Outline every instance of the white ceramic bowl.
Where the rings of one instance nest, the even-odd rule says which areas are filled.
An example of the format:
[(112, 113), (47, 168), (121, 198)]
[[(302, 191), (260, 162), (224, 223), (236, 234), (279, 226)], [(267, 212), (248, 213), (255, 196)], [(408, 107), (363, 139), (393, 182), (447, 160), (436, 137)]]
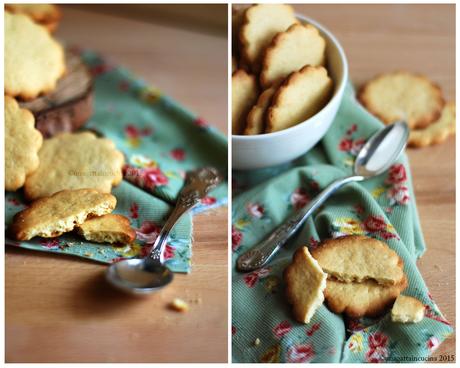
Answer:
[(272, 133), (248, 136), (240, 135), (232, 135), (232, 169), (253, 169), (269, 167), (287, 162), (296, 158), (310, 150), (326, 133), (334, 119), (342, 99), (348, 77), (348, 66), (346, 57), (342, 47), (333, 34), (320, 24), (310, 18), (297, 14), (298, 19), (305, 23), (313, 24), (325, 39), (327, 44), (326, 49), (328, 67), (328, 72), (334, 82), (334, 91), (331, 99), (324, 108), (306, 121), (284, 130)]

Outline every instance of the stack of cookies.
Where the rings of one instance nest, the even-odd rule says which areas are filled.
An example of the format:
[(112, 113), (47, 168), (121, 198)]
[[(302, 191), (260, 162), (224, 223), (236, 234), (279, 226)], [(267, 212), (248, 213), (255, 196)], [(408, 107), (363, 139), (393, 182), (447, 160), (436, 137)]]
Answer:
[(363, 236), (346, 236), (339, 238), (326, 240), (310, 254), (307, 248), (303, 247), (296, 251), (292, 262), (285, 271), (284, 276), (288, 302), (293, 305), (294, 315), (298, 321), (308, 323), (316, 310), (322, 303), (325, 298), (329, 308), (332, 312), (349, 316), (355, 318), (366, 316), (373, 317), (381, 315), (394, 303), (392, 311), (392, 319), (396, 322), (419, 322), (424, 316), (424, 305), (415, 298), (399, 295), (407, 286), (407, 278), (403, 270), (403, 261), (388, 245), (376, 239)]
[(423, 147), (441, 143), (455, 132), (456, 111), (454, 102), (446, 103), (441, 88), (424, 76), (404, 71), (400, 71), (381, 75), (369, 81), (362, 87), (358, 97), (363, 105), (387, 125), (399, 120), (405, 120), (411, 129), (409, 140), (409, 145), (416, 147)]
[(326, 42), (317, 29), (312, 25), (299, 23), (291, 6), (280, 4), (257, 4), (244, 9), (234, 10), (232, 25), (232, 134), (252, 135), (275, 132), (291, 127), (304, 121), (319, 112), (330, 100), (333, 90), (333, 83), (326, 68)]
[[(10, 236), (18, 240), (28, 240), (36, 236), (47, 237), (56, 237), (77, 227), (80, 234), (88, 240), (114, 243), (119, 242), (133, 242), (136, 233), (129, 227), (129, 220), (119, 215), (108, 215), (115, 208), (116, 198), (111, 193), (112, 186), (119, 184), (122, 179), (123, 154), (117, 150), (113, 142), (107, 139), (97, 138), (92, 132), (70, 133), (60, 133), (49, 139), (44, 139), (40, 131), (35, 128), (35, 119), (32, 113), (19, 105), (18, 100), (30, 101), (40, 96), (48, 96), (55, 91), (58, 81), (63, 75), (66, 69), (63, 48), (52, 36), (43, 22), (50, 17), (34, 15), (38, 8), (10, 6), (5, 13), (5, 85), (4, 89), (5, 117), (5, 190), (10, 191), (17, 191), (23, 188), (25, 198), (31, 202), (30, 206), (16, 215), (9, 229)], [(44, 12), (52, 8), (40, 8)], [(33, 22), (38, 16), (40, 23)]]

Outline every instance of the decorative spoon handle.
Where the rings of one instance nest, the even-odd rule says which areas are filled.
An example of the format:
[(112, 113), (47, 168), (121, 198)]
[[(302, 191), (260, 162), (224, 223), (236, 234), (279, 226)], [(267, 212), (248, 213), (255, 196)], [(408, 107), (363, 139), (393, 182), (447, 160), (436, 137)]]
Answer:
[(216, 169), (211, 167), (206, 167), (187, 173), (186, 182), (180, 193), (175, 206), (156, 239), (149, 257), (153, 260), (163, 263), (164, 259), (163, 255), (166, 242), (171, 231), (182, 215), (194, 207), (202, 198), (206, 196), (208, 192), (218, 185), (221, 179)]
[(306, 206), (294, 214), (285, 222), (277, 228), (263, 241), (239, 256), (236, 263), (236, 267), (239, 271), (246, 272), (252, 271), (262, 267), (269, 262), (272, 258), (279, 250), (296, 232), (313, 212), (327, 200), (331, 195), (345, 184), (354, 181), (360, 181), (364, 179), (362, 176), (351, 176), (344, 178), (338, 179), (331, 183)]

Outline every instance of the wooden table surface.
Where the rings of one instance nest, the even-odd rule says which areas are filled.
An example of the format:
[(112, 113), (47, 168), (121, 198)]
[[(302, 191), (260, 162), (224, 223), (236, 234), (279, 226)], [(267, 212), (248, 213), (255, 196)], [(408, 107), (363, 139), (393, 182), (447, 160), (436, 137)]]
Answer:
[[(455, 5), (334, 5), (294, 5), (297, 11), (311, 17), (324, 25), (336, 35), (344, 48), (348, 59), (351, 79), (358, 86), (379, 73), (402, 69), (425, 74), (441, 86), (447, 101), (455, 100)], [(435, 301), (447, 319), (455, 326), (455, 137), (451, 137), (443, 144), (429, 148), (408, 150), (415, 191), (423, 232), (427, 246), (427, 251), (417, 263)], [(445, 354), (455, 354), (455, 335), (445, 341), (433, 356), (438, 357)]]
[[(108, 287), (103, 278), (104, 266), (79, 259), (18, 249), (6, 248), (6, 362), (227, 362), (227, 208), (222, 208), (194, 217), (192, 273), (188, 275), (177, 275), (173, 284), (160, 293), (141, 299), (123, 295)], [(227, 132), (227, 42), (225, 35), (214, 36), (205, 32), (195, 32), (65, 7), (64, 14), (57, 36), (65, 41), (96, 50), (128, 68), (216, 126), (223, 132)], [(176, 296), (190, 303), (190, 311), (184, 314), (168, 310), (166, 306)]]

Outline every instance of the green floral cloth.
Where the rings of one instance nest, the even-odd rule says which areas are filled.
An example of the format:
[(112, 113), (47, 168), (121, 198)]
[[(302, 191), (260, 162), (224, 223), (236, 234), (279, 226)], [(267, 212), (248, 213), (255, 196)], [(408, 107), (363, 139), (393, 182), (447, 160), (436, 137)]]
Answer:
[[(94, 113), (83, 129), (90, 129), (112, 140), (125, 156), (124, 181), (111, 192), (118, 198), (115, 213), (123, 214), (130, 219), (132, 227), (136, 229), (137, 237), (135, 243), (116, 246), (88, 242), (72, 233), (51, 239), (36, 238), (26, 242), (17, 242), (7, 238), (6, 244), (34, 250), (74, 255), (105, 263), (111, 263), (126, 258), (142, 257), (148, 254), (166, 216), (170, 212), (178, 193), (183, 185), (186, 171), (205, 166), (215, 166), (225, 177), (227, 172), (227, 139), (202, 119), (193, 115), (170, 98), (161, 94), (157, 89), (149, 87), (126, 69), (114, 65), (92, 52), (71, 48), (69, 52), (77, 53), (83, 58), (94, 78)], [(190, 272), (192, 233), (192, 215), (185, 215), (174, 229), (166, 247), (165, 257), (167, 266), (174, 272)], [(216, 188), (194, 208), (194, 213), (225, 204), (227, 200), (227, 184), (223, 183)], [(5, 219), (7, 227), (17, 212), (25, 208), (22, 191), (6, 193)]]
[[(298, 235), (285, 246), (268, 266), (247, 274), (237, 272), (234, 267), (237, 256), (262, 240), (291, 214), (306, 204), (323, 188), (335, 179), (351, 174), (355, 157), (366, 140), (383, 125), (366, 111), (355, 99), (353, 88), (348, 86), (337, 116), (326, 136), (315, 148), (293, 162), (283, 166), (251, 172), (234, 172), (234, 192), (241, 192), (233, 199), (232, 228), (233, 273), (232, 284), (232, 338), (234, 362), (411, 362), (427, 359), (445, 338), (454, 331), (442, 315), (431, 296), (416, 265), (417, 258), (423, 255), (425, 247), (416, 208), (408, 161), (405, 155), (383, 175), (364, 182), (349, 184), (328, 200), (305, 224)], [(389, 313), (377, 319), (351, 319), (332, 313), (323, 303), (308, 325), (296, 322), (286, 301), (282, 273), (291, 260), (294, 252), (300, 246), (317, 247), (321, 240), (350, 234), (367, 235), (387, 242), (404, 260), (404, 270), (408, 278), (408, 287), (403, 293), (417, 298), (425, 304), (425, 318), (418, 324), (398, 324), (392, 322)]]

